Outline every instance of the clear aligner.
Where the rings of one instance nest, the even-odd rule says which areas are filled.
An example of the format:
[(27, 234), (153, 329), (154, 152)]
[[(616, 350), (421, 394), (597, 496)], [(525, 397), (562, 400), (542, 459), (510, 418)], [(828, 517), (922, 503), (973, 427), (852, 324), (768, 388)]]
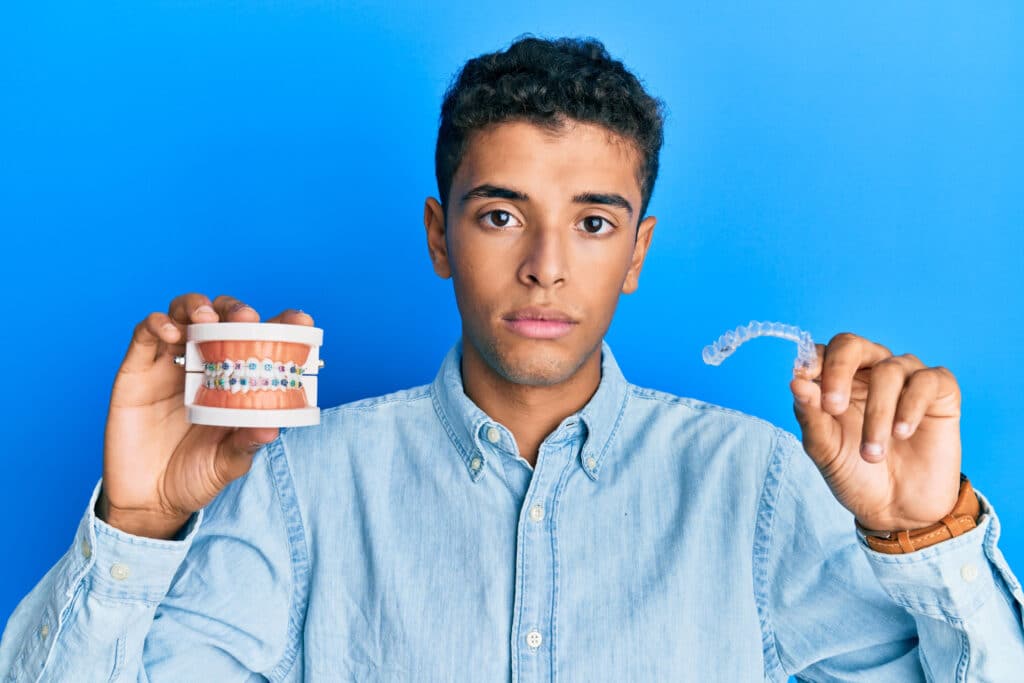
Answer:
[(293, 362), (275, 361), (268, 359), (261, 360), (253, 357), (244, 360), (227, 360), (205, 363), (203, 386), (208, 389), (223, 390), (235, 393), (247, 393), (251, 391), (278, 391), (302, 388), (301, 377), (303, 373), (303, 367)]
[(742, 344), (750, 339), (763, 336), (773, 336), (791, 340), (798, 344), (798, 356), (794, 363), (794, 372), (810, 370), (817, 360), (817, 350), (810, 334), (795, 326), (774, 322), (750, 321), (748, 325), (727, 331), (714, 342), (703, 349), (703, 359), (705, 363), (718, 366)]

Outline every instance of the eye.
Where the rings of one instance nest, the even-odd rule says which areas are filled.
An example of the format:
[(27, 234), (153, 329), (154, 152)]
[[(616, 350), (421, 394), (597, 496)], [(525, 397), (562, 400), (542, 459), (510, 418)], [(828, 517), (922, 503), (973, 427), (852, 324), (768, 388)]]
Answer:
[[(584, 230), (588, 234), (600, 235), (601, 234), (607, 234), (614, 230), (615, 226), (610, 223), (606, 218), (596, 215), (585, 217), (581, 222)], [(600, 233), (601, 227), (608, 227), (610, 229)]]
[(489, 227), (501, 228), (505, 228), (509, 227), (509, 221), (514, 220), (510, 212), (502, 210), (491, 210), (482, 215), (480, 220), (488, 220)]

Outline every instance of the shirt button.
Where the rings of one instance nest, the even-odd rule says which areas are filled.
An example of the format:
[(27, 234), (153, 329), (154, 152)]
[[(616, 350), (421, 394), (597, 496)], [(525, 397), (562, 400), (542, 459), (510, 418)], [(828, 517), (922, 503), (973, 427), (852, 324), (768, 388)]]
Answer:
[(543, 519), (544, 515), (544, 506), (540, 504), (536, 504), (531, 507), (529, 514), (530, 518), (534, 521), (537, 522)]
[(588, 469), (594, 469), (596, 466), (596, 460), (592, 457), (588, 457), (586, 461), (586, 466), (587, 464)]
[(116, 563), (111, 566), (110, 573), (113, 578), (120, 581), (127, 579), (130, 573), (128, 566), (118, 563)]
[(968, 563), (961, 568), (961, 575), (964, 581), (969, 583), (975, 581), (978, 576), (978, 569), (974, 564)]
[(81, 549), (83, 556), (88, 560), (91, 556), (91, 547), (89, 542), (87, 538), (83, 537), (81, 544)]
[(43, 623), (39, 631), (40, 637), (44, 639), (48, 638), (49, 631), (49, 627), (47, 623)]
[(500, 432), (496, 427), (492, 426), (487, 429), (486, 436), (488, 440), (492, 443), (497, 443), (500, 439)]
[(528, 645), (532, 648), (536, 649), (541, 645), (542, 639), (541, 633), (535, 629), (529, 632), (526, 636), (526, 640)]
[(470, 465), (471, 469), (475, 471), (479, 470), (481, 466), (481, 460), (478, 456), (471, 459)]

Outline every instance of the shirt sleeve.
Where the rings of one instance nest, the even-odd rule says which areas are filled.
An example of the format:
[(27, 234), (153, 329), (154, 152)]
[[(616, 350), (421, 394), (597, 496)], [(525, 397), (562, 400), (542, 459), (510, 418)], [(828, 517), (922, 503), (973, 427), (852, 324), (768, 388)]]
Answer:
[(912, 615), (920, 638), (919, 648), (923, 665), (929, 672), (956, 672), (956, 680), (1012, 680), (1024, 673), (1024, 643), (1022, 609), (1024, 598), (1020, 584), (1010, 569), (997, 545), (1000, 532), (999, 521), (991, 505), (979, 491), (975, 490), (981, 505), (980, 526), (960, 536), (912, 553), (891, 555), (873, 551), (858, 535), (858, 540), (877, 579), (895, 603)]
[(98, 482), (69, 549), (15, 609), (0, 640), (0, 671), (8, 672), (6, 681), (161, 680), (249, 681), (278, 675), (292, 665), (298, 633), (292, 613), (297, 564), (305, 567), (305, 554), (293, 551), (292, 542), (304, 534), (287, 473), (287, 464), (280, 439), (258, 451), (249, 473), (228, 485), (214, 501), (194, 515), (174, 540), (148, 539), (123, 532), (96, 518), (93, 508), (103, 481)]
[(1014, 680), (1024, 668), (1024, 593), (997, 547), (999, 524), (995, 512), (979, 492), (982, 511), (979, 526), (958, 537), (909, 554), (889, 555), (873, 551), (856, 533), (853, 517), (837, 500), (795, 435), (780, 429), (768, 469), (759, 512), (759, 539), (755, 544), (755, 580), (765, 638), (766, 669), (774, 669), (775, 676), (795, 675), (806, 680), (855, 681)]

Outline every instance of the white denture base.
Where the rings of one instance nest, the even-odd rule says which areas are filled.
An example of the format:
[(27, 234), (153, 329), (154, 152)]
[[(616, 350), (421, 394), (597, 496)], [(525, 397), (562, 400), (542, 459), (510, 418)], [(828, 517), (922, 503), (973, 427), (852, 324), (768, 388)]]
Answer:
[(320, 423), (320, 409), (314, 406), (285, 409), (239, 409), (192, 405), (187, 405), (188, 421), (193, 424), (233, 427), (298, 427), (316, 425)]

